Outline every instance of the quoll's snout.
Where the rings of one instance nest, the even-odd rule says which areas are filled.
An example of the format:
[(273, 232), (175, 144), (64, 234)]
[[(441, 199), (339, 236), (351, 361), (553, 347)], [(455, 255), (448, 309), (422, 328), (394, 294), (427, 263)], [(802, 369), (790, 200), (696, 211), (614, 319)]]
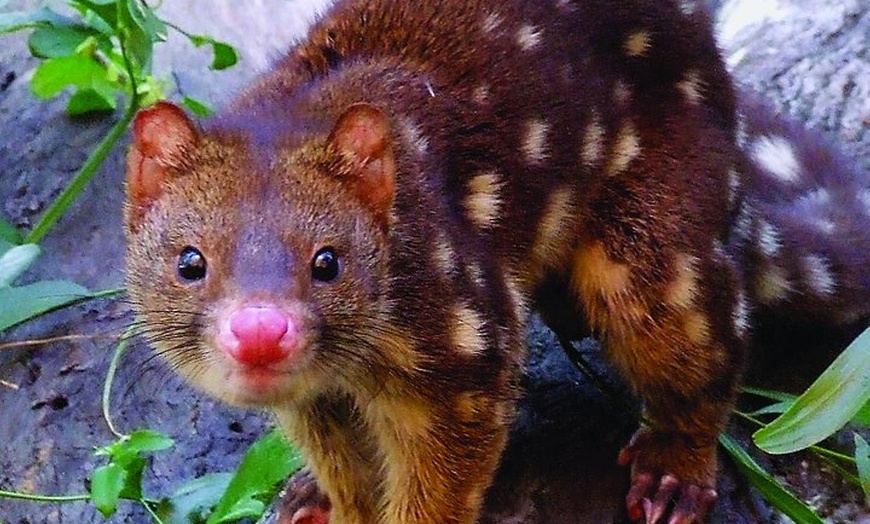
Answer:
[(297, 323), (286, 311), (275, 305), (249, 305), (230, 312), (222, 326), (219, 338), (220, 349), (239, 362), (251, 366), (266, 366), (280, 362), (291, 354), (297, 348), (299, 336)]

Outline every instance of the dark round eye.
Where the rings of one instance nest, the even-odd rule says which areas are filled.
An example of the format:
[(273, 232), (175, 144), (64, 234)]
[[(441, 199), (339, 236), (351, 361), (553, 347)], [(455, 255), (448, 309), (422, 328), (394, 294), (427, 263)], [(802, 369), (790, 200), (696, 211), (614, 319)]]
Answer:
[(311, 265), (313, 279), (323, 282), (329, 282), (333, 280), (338, 276), (339, 270), (339, 261), (338, 256), (332, 247), (324, 247), (317, 252), (314, 256)]
[(178, 259), (177, 270), (180, 277), (185, 280), (191, 282), (203, 279), (206, 275), (207, 266), (205, 258), (200, 251), (193, 247), (187, 246), (182, 251)]

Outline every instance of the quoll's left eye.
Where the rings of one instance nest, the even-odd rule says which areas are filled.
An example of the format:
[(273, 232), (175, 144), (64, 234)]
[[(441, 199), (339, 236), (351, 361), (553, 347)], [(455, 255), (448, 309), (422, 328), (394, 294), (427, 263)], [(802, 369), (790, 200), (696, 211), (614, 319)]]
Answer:
[(339, 259), (333, 247), (324, 247), (318, 251), (314, 256), (311, 264), (312, 272), (312, 276), (316, 281), (327, 282), (333, 281), (338, 276), (340, 269)]

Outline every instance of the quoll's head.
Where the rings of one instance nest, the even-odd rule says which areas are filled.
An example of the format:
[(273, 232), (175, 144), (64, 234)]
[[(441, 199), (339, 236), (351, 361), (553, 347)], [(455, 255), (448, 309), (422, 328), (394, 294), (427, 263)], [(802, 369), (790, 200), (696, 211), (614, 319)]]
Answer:
[(395, 164), (389, 138), (389, 119), (379, 110), (367, 104), (353, 104), (336, 120), (273, 140), (268, 146), (253, 140), (243, 132), (225, 128), (203, 133), (177, 106), (163, 102), (140, 112), (135, 121), (133, 143), (128, 154), (126, 215), (128, 288), (142, 333), (182, 376), (212, 395), (238, 405), (270, 405), (304, 397), (355, 373), (367, 359), (365, 337), (357, 326), (372, 325), (382, 305), (386, 282), (387, 236), (394, 189)]

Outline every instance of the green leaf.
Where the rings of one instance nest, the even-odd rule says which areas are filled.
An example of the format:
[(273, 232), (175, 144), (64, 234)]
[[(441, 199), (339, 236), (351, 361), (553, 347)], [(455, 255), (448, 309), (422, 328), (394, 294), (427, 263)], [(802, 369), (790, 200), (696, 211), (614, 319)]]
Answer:
[(854, 433), (855, 451), (855, 459), (860, 482), (865, 498), (865, 505), (870, 506), (870, 445), (858, 434)]
[(233, 476), (231, 473), (211, 473), (185, 483), (172, 494), (158, 512), (158, 514), (165, 524), (187, 524), (204, 521), (206, 513), (218, 504), (221, 497), (226, 490)]
[(298, 451), (290, 445), (281, 433), (275, 430), (262, 437), (249, 448), (220, 502), (208, 519), (207, 524), (217, 524), (231, 521), (243, 517), (257, 517), (266, 509), (263, 500), (270, 500), (277, 491), (277, 486), (292, 473), (301, 468), (303, 461)]
[(789, 453), (811, 446), (826, 438), (849, 422), (867, 402), (870, 394), (870, 328), (857, 338), (818, 378), (795, 402), (786, 412), (753, 435), (756, 445), (768, 453), (777, 454)]
[(54, 96), (67, 87), (72, 86), (83, 88), (89, 88), (99, 84), (104, 84), (108, 82), (105, 68), (91, 58), (77, 55), (49, 59), (43, 62), (37, 69), (31, 81), (31, 90), (37, 97), (45, 99)]
[(858, 424), (865, 427), (870, 427), (870, 402), (864, 403), (864, 405), (853, 418), (852, 421), (853, 423)]
[(233, 46), (225, 42), (218, 41), (206, 35), (187, 35), (192, 44), (196, 47), (200, 47), (204, 45), (210, 45), (214, 54), (212, 63), (209, 68), (216, 70), (221, 70), (234, 66), (238, 61), (238, 52)]
[(140, 77), (148, 74), (151, 68), (154, 39), (145, 25), (144, 16), (139, 9), (138, 0), (120, 0), (119, 5), (118, 17), (122, 38), (122, 45), (136, 70), (136, 76)]
[(114, 514), (117, 508), (117, 504), (126, 481), (127, 473), (125, 470), (116, 464), (108, 464), (95, 469), (91, 479), (91, 499), (95, 507), (102, 513), (104, 517), (108, 517)]
[(15, 11), (4, 13), (0, 13), (0, 34), (47, 25), (61, 26), (74, 24), (71, 20), (58, 14), (52, 10), (46, 7), (28, 11)]
[(814, 510), (783, 487), (768, 473), (762, 469), (742, 447), (728, 435), (722, 434), (719, 439), (720, 443), (732, 457), (740, 470), (757, 490), (776, 508), (796, 522), (803, 524), (823, 524), (823, 521)]
[(23, 237), (18, 229), (7, 221), (0, 218), (0, 239), (1, 239), (11, 244), (19, 244), (23, 241)]
[(71, 116), (75, 116), (95, 112), (110, 112), (115, 110), (117, 106), (117, 100), (113, 92), (109, 92), (105, 89), (83, 88), (76, 91), (70, 98), (67, 104), (66, 111)]
[(186, 95), (182, 98), (181, 103), (191, 111), (195, 116), (202, 118), (210, 116), (213, 111), (208, 105), (201, 101)]
[(99, 293), (95, 293), (73, 282), (60, 280), (62, 281), (42, 281), (19, 287), (8, 287), (0, 288), (0, 331), (4, 330), (44, 313), (82, 300), (103, 295)]
[(41, 252), (40, 246), (33, 244), (24, 244), (12, 248), (5, 252), (0, 258), (0, 288), (9, 286), (34, 262)]
[(70, 5), (78, 10), (87, 24), (101, 32), (108, 34), (114, 34), (118, 24), (118, 17), (117, 13), (116, 0), (69, 0)]
[(42, 58), (54, 58), (76, 54), (79, 47), (84, 41), (96, 34), (93, 30), (80, 26), (46, 26), (38, 28), (32, 32), (28, 39), (28, 44), (30, 51), (34, 56)]
[(171, 448), (174, 444), (174, 440), (162, 433), (152, 430), (138, 430), (129, 435), (125, 443), (128, 448), (132, 451), (139, 453), (162, 451)]

